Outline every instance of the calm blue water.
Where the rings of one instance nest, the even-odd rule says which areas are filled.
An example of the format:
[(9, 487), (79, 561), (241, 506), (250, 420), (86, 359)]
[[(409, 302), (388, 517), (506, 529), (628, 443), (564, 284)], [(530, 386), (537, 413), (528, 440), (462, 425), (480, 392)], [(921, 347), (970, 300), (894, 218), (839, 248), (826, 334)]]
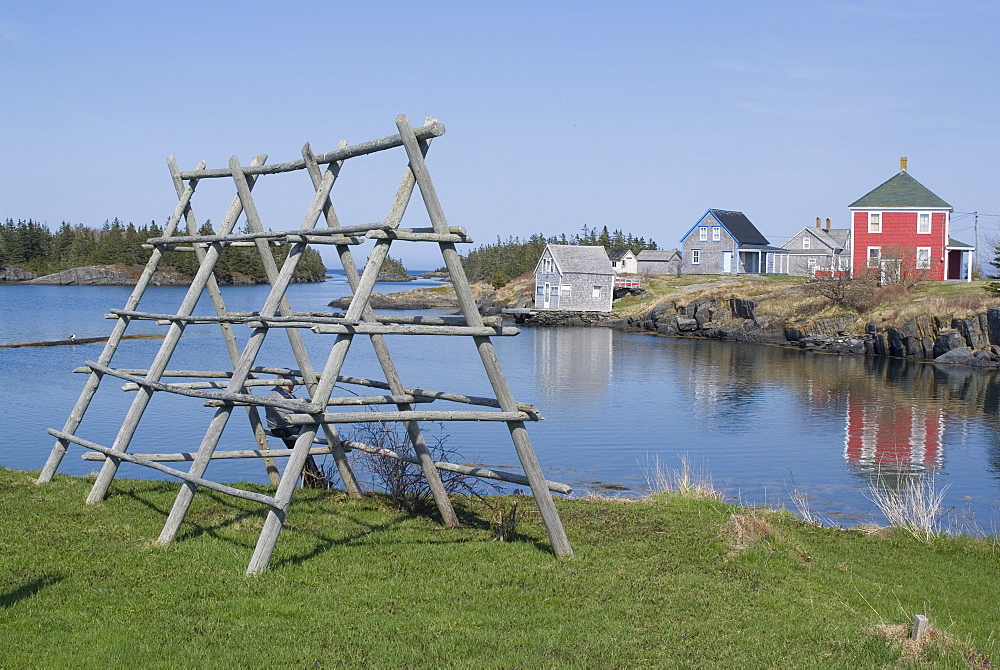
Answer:
[[(938, 486), (950, 486), (945, 499), (953, 518), (972, 519), (986, 532), (1000, 531), (1000, 433), (997, 426), (1000, 386), (994, 373), (897, 361), (818, 355), (768, 346), (679, 339), (583, 328), (579, 329), (526, 329), (517, 337), (493, 339), (516, 398), (539, 406), (546, 420), (528, 426), (535, 449), (548, 478), (572, 484), (579, 493), (623, 487), (627, 494), (641, 494), (657, 461), (665, 468), (679, 468), (682, 456), (732, 498), (744, 504), (790, 506), (793, 488), (812, 496), (811, 508), (841, 524), (881, 519), (865, 495), (873, 472), (933, 475)], [(54, 442), (44, 429), (62, 427), (87, 377), (71, 369), (99, 356), (103, 344), (0, 350), (0, 404), (7, 418), (0, 440), (0, 465), (32, 471), (41, 468)], [(129, 287), (0, 287), (0, 343), (107, 335), (114, 324), (102, 314), (125, 303)], [(389, 337), (389, 345), (406, 386), (486, 396), (493, 395), (473, 344), (462, 338)], [(145, 413), (130, 452), (195, 451), (214, 412), (197, 401), (158, 393)], [(452, 424), (426, 427), (468, 462), (517, 466), (518, 462), (504, 424)], [(110, 378), (104, 382), (77, 434), (110, 446), (132, 397)], [(189, 325), (169, 368), (227, 369), (231, 367), (216, 326)], [(323, 283), (292, 286), (289, 296), (295, 310), (322, 311), (330, 299), (351, 293), (342, 276)], [(255, 460), (213, 462), (208, 475), (219, 481), (267, 481), (262, 466)], [(112, 363), (117, 367), (147, 367), (161, 345), (159, 340), (124, 341)], [(356, 337), (342, 374), (382, 378), (369, 342)], [(227, 308), (234, 311), (260, 308), (269, 287), (224, 287)], [(139, 309), (152, 312), (175, 313), (185, 288), (156, 288), (148, 291)], [(273, 330), (257, 364), (295, 367), (283, 332)], [(244, 416), (237, 411), (229, 422), (219, 449), (252, 448), (253, 442)], [(59, 471), (78, 475), (97, 470), (99, 463), (81, 461), (82, 448), (73, 446)], [(304, 333), (315, 368), (322, 369), (332, 337)], [(125, 463), (120, 476), (155, 477), (158, 473)], [(128, 333), (164, 333), (167, 327), (135, 322)], [(380, 293), (411, 288), (414, 283), (377, 286)], [(197, 313), (210, 313), (210, 302), (204, 297)], [(235, 326), (242, 347), (249, 329)]]

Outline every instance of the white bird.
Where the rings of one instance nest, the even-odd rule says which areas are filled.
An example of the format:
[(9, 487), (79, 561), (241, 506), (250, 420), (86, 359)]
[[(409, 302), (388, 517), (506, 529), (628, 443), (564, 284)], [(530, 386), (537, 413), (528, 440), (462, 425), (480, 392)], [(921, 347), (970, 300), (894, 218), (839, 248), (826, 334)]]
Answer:
[(71, 341), (73, 341), (76, 339), (76, 335), (75, 334), (71, 334), (69, 337), (70, 342)]

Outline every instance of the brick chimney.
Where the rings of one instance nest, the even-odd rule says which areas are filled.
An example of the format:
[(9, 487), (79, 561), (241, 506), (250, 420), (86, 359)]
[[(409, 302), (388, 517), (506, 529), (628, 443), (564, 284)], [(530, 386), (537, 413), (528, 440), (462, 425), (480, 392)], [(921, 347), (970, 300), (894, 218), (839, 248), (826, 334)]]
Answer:
[(900, 171), (904, 173), (907, 169), (907, 156), (906, 158), (905, 156), (900, 158)]
[(831, 227), (831, 222), (830, 218), (826, 218), (825, 223), (825, 231), (829, 231)]
[(821, 228), (821, 217), (816, 217), (816, 221), (815, 226), (818, 230), (819, 229)]

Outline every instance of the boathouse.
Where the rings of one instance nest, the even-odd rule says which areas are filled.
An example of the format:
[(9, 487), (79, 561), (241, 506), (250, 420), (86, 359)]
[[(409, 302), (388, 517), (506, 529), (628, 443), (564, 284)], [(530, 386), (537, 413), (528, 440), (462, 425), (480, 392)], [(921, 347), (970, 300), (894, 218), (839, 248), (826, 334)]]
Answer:
[(606, 250), (600, 246), (562, 245), (548, 244), (542, 254), (535, 269), (536, 286), (534, 306), (536, 310), (587, 311), (611, 312), (615, 274)]
[(675, 275), (679, 273), (681, 265), (681, 253), (676, 249), (669, 250), (641, 250), (637, 257), (637, 270), (640, 275)]

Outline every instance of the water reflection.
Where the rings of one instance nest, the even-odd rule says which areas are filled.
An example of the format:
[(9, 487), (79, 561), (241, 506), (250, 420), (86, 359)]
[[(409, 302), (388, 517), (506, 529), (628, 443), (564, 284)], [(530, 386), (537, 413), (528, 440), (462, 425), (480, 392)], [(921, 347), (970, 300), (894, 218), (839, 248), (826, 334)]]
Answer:
[(613, 331), (605, 328), (537, 328), (532, 331), (534, 343), (534, 368), (539, 390), (544, 398), (568, 391), (585, 399), (598, 399), (604, 396), (613, 375)]

